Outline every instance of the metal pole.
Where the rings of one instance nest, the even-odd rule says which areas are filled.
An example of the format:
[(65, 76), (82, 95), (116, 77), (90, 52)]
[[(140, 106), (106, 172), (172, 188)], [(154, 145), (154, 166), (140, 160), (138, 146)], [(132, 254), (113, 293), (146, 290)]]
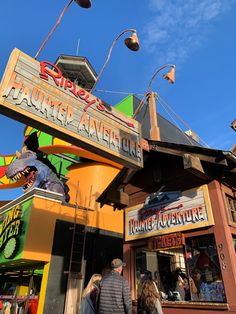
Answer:
[(124, 33), (129, 32), (135, 32), (135, 30), (133, 29), (127, 29), (125, 30), (117, 36), (117, 37), (113, 42), (111, 46), (106, 60), (104, 64), (97, 77), (97, 79), (92, 88), (90, 91), (91, 95), (92, 94), (102, 74), (109, 60), (113, 49), (115, 45), (118, 40)]
[(148, 86), (147, 91), (144, 96), (143, 98), (136, 109), (133, 115), (133, 118), (136, 118), (137, 115), (141, 109), (144, 103), (145, 103), (146, 97), (151, 91), (151, 86), (158, 73), (164, 69), (168, 67), (175, 68), (175, 65), (173, 64), (167, 64), (163, 66), (156, 70), (151, 79)]
[(38, 59), (37, 58), (39, 54), (42, 50), (51, 36), (54, 32), (59, 24), (62, 18), (69, 7), (74, 0), (70, 0), (61, 13), (57, 21), (50, 32), (49, 33), (44, 41), (37, 52), (34, 58), (34, 59)]

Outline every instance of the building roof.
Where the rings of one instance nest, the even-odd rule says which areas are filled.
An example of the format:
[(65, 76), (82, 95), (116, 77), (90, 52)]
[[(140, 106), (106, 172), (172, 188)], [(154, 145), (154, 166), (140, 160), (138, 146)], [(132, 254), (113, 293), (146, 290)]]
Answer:
[[(142, 133), (144, 140), (143, 148), (144, 168), (137, 170), (133, 169), (123, 168), (97, 200), (101, 205), (108, 204), (116, 208), (120, 209), (143, 202), (149, 194), (160, 191), (183, 191), (209, 183), (213, 180), (217, 180), (230, 187), (236, 190), (236, 156), (233, 151), (226, 151), (208, 148), (205, 148), (162, 116), (157, 113), (157, 119), (160, 130), (160, 141), (154, 141), (149, 139), (150, 122), (149, 113), (147, 115), (145, 105), (135, 118), (142, 124)], [(131, 94), (114, 107), (132, 117), (141, 100), (132, 95)], [(143, 119), (145, 112), (146, 114), (145, 119)]]
[[(164, 142), (168, 142), (173, 143), (190, 145), (201, 146), (199, 143), (176, 126), (158, 113), (157, 116), (157, 122), (160, 129), (160, 140)], [(115, 106), (115, 108), (121, 111), (131, 117), (132, 117), (139, 105), (141, 100), (133, 95), (129, 95)], [(142, 136), (146, 139), (151, 139), (149, 134), (150, 130), (150, 120), (149, 111), (147, 110), (147, 106), (143, 106), (141, 110), (140, 110), (135, 118), (137, 120), (141, 123), (142, 129)]]
[(150, 151), (144, 151), (144, 167), (138, 170), (123, 168), (97, 200), (102, 205), (107, 204), (111, 205), (115, 208), (121, 209), (130, 206), (143, 202), (149, 194), (159, 191), (183, 191), (209, 183), (213, 180), (217, 180), (231, 188), (236, 189), (236, 155), (229, 151), (225, 151), (190, 145), (171, 143), (160, 141), (152, 141), (148, 140), (146, 144)]

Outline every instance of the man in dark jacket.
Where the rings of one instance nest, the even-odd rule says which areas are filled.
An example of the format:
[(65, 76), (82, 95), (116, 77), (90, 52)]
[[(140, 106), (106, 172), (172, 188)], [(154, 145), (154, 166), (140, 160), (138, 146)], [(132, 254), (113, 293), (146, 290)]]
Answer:
[(100, 288), (99, 309), (98, 314), (132, 314), (132, 307), (130, 291), (129, 289), (127, 280), (121, 276), (122, 270), (125, 265), (121, 260), (117, 258), (111, 262), (111, 268), (112, 268), (111, 272), (104, 277), (101, 282)]

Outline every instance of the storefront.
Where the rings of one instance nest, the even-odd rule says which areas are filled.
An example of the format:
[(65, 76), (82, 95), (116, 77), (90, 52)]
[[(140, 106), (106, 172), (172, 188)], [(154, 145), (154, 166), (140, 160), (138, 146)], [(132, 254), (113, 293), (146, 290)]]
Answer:
[(0, 255), (0, 299), (4, 305), (4, 309), (8, 311), (9, 307), (23, 310), (30, 309), (31, 313), (45, 314), (58, 313), (77, 313), (82, 289), (93, 273), (101, 273), (114, 257), (122, 258), (123, 252), (123, 212), (114, 212), (106, 205), (101, 210), (97, 208), (96, 198), (98, 194), (116, 174), (118, 170), (112, 166), (95, 162), (87, 162), (73, 165), (69, 170), (67, 183), (70, 189), (70, 203), (64, 203), (62, 194), (35, 188), (27, 192), (20, 197), (2, 206), (0, 210)]
[[(35, 251), (28, 252), (29, 241), (31, 241), (32, 233), (29, 226), (31, 222), (31, 210), (33, 202), (33, 197), (31, 193), (27, 198), (22, 198), (11, 204), (3, 206), (3, 210), (1, 211), (0, 226), (0, 299), (2, 309), (2, 313), (8, 313), (8, 311), (20, 313), (30, 308), (30, 313), (37, 313), (39, 297), (44, 269), (47, 260), (38, 258)], [(32, 244), (35, 242), (32, 238)]]
[(235, 263), (235, 251), (234, 247), (235, 237), (235, 222), (234, 218), (236, 199), (233, 190), (220, 185), (217, 181), (196, 189), (188, 190), (182, 193), (178, 192), (156, 193), (150, 194), (144, 203), (125, 209), (125, 238), (124, 253), (129, 265), (126, 273), (129, 278), (136, 312), (138, 313), (139, 305), (139, 299), (143, 282), (148, 278), (154, 279), (157, 283), (161, 296), (164, 313), (193, 313), (200, 312), (209, 313), (213, 311), (217, 313), (223, 310), (235, 313), (235, 276), (236, 272)]
[[(7, 290), (7, 295), (15, 300), (30, 299), (33, 292), (33, 276), (39, 268), (42, 272), (41, 284), (38, 284), (38, 306), (37, 313), (49, 314), (54, 313), (77, 313), (82, 289), (94, 272), (100, 273), (114, 257), (123, 257), (123, 212), (114, 212), (110, 206), (100, 207), (97, 198), (123, 166), (139, 169), (144, 165), (141, 144), (141, 124), (117, 110), (63, 76), (60, 68), (48, 61), (39, 62), (15, 48), (9, 59), (0, 87), (0, 113), (29, 125), (23, 147), (30, 151), (34, 161), (29, 168), (27, 154), (21, 164), (6, 178), (6, 168), (20, 157), (13, 155), (0, 158), (1, 182), (4, 188), (12, 188), (24, 185), (26, 193), (19, 198), (1, 207), (3, 238), (2, 249), (7, 255), (6, 260), (0, 261), (0, 268), (4, 269), (4, 275), (17, 276), (16, 281), (22, 282), (24, 277), (29, 276), (29, 280), (24, 282), (27, 292), (19, 289), (15, 282), (11, 279), (13, 288)], [(11, 229), (11, 221), (5, 222), (13, 206), (22, 206), (25, 201), (23, 217), (28, 217), (28, 222)], [(57, 191), (55, 173), (67, 184), (59, 191), (64, 192), (64, 196), (49, 191)], [(18, 241), (15, 237), (15, 233), (21, 237), (20, 251), (9, 254), (10, 246), (18, 247)], [(52, 139), (45, 144), (41, 144), (42, 132), (49, 133)], [(50, 157), (51, 161), (50, 169), (54, 172), (54, 176), (44, 168), (49, 165), (49, 160), (44, 158), (46, 154), (58, 154)], [(76, 155), (76, 160), (70, 158), (69, 154)], [(62, 179), (64, 167), (68, 171)], [(38, 128), (35, 132), (30, 135), (32, 128)], [(26, 264), (27, 268), (22, 269), (22, 264)], [(46, 174), (42, 179), (41, 173)], [(7, 236), (10, 244), (6, 243)], [(39, 161), (43, 163), (40, 168)], [(30, 305), (27, 300), (26, 307)], [(38, 189), (42, 187), (48, 190)]]
[[(139, 298), (143, 281), (147, 278), (155, 279), (162, 296), (162, 305), (165, 314), (202, 313), (206, 314), (223, 312), (236, 313), (236, 277), (235, 254), (236, 224), (236, 175), (235, 171), (236, 163), (236, 156), (230, 151), (223, 151), (206, 148), (196, 145), (184, 145), (180, 137), (175, 137), (172, 142), (147, 140), (143, 141), (144, 155), (144, 168), (136, 171), (122, 170), (99, 197), (98, 201), (104, 204), (114, 204), (114, 208), (124, 210), (125, 222), (125, 241), (123, 249), (124, 257), (127, 265), (124, 269), (124, 275), (129, 281), (133, 303), (134, 313), (139, 313)], [(130, 206), (118, 202), (119, 190), (126, 194)], [(171, 137), (172, 133), (166, 124), (164, 137)]]

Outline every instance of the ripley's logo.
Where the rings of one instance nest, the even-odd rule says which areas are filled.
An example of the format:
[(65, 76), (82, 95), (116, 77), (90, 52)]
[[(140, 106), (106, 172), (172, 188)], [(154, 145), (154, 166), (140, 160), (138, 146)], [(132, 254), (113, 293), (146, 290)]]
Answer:
[[(123, 118), (119, 116), (114, 113), (111, 106), (105, 103), (101, 100), (99, 98), (95, 98), (94, 96), (78, 86), (73, 82), (67, 79), (62, 76), (62, 71), (54, 64), (48, 61), (41, 61), (40, 64), (40, 71), (39, 75), (41, 79), (48, 81), (50, 76), (56, 85), (57, 86), (64, 89), (65, 91), (67, 90), (71, 93), (77, 98), (79, 98), (86, 103), (84, 110), (86, 112), (90, 106), (95, 105), (98, 110), (106, 113), (114, 117), (124, 123), (129, 127), (135, 128), (132, 122), (124, 120)], [(51, 69), (48, 67), (50, 65)]]

